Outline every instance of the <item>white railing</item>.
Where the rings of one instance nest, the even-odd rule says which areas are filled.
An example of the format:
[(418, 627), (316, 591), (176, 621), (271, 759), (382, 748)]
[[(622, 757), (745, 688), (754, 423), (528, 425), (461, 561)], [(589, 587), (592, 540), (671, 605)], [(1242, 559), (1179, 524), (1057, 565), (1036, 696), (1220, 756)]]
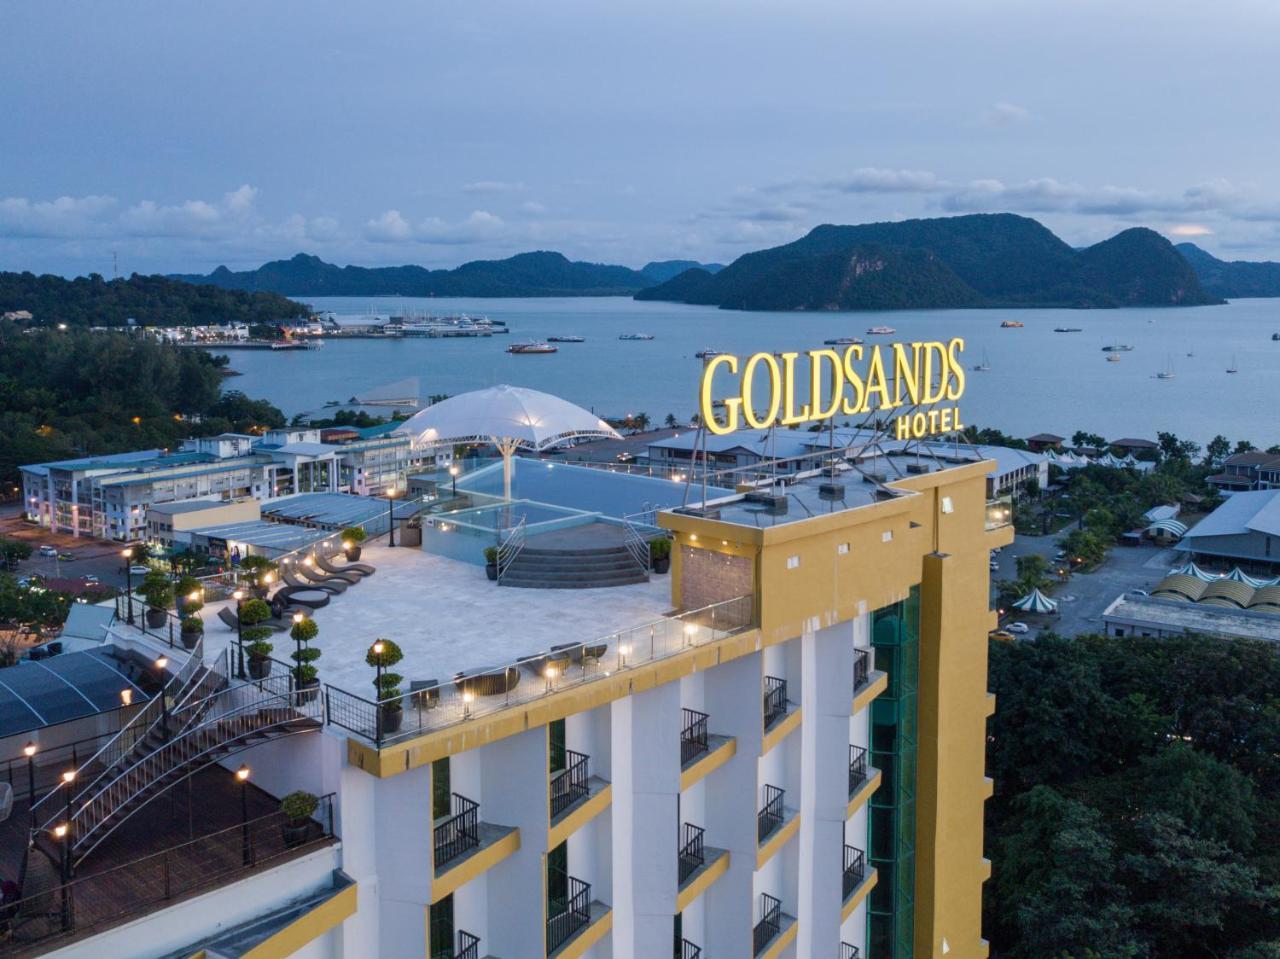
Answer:
[(526, 544), (526, 519), (523, 515), (519, 522), (507, 531), (507, 535), (502, 539), (497, 548), (496, 564), (499, 585), (505, 572), (514, 561)]

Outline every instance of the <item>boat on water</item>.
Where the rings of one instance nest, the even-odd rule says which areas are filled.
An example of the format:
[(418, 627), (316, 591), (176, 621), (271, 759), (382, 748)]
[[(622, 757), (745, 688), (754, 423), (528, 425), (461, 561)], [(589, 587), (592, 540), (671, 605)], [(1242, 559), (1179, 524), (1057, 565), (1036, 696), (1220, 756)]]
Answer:
[(1111, 362), (1113, 363), (1120, 362), (1121, 358), (1119, 354), (1115, 353), (1111, 353), (1106, 358), (1107, 362)]
[(1166, 359), (1166, 364), (1154, 377), (1158, 379), (1171, 379), (1175, 377), (1172, 365), (1172, 359), (1171, 356)]
[(972, 368), (973, 371), (982, 372), (986, 372), (991, 370), (991, 368), (986, 350), (984, 348), (981, 363), (975, 364)]
[(1102, 347), (1102, 351), (1110, 353), (1129, 352), (1135, 349), (1130, 345), (1117, 343)]
[(506, 352), (512, 354), (545, 354), (554, 353), (558, 351), (557, 347), (547, 342), (527, 342), (523, 343), (513, 343), (507, 348)]
[(868, 328), (866, 332), (869, 335), (892, 335), (896, 333), (895, 328), (887, 326), (880, 325)]
[(864, 342), (862, 338), (849, 336), (845, 337), (837, 337), (824, 340), (824, 345), (835, 346), (860, 345)]
[(1280, 341), (1280, 332), (1272, 333), (1271, 339), (1274, 341)]
[(639, 333), (624, 333), (619, 335), (619, 340), (628, 341), (650, 341), (654, 339), (653, 334)]
[(1004, 320), (1001, 324), (1001, 328), (1020, 328), (1024, 327), (1024, 323), (1016, 320)]
[(699, 359), (708, 359), (720, 355), (723, 351), (712, 349), (705, 349), (695, 352), (695, 357)]
[(1083, 328), (1073, 327), (1055, 327), (1052, 332), (1061, 333), (1069, 333), (1082, 332)]
[(1235, 355), (1233, 354), (1232, 360), (1230, 365), (1227, 369), (1225, 373), (1232, 374), (1238, 373), (1238, 368)]
[(272, 341), (269, 345), (271, 350), (295, 350), (302, 349), (306, 350), (322, 348), (325, 344), (323, 339), (313, 337), (309, 337), (304, 339), (293, 338), (295, 339)]
[(585, 342), (585, 337), (577, 335), (561, 335), (559, 336), (552, 336), (548, 337), (548, 342), (553, 343), (580, 343)]

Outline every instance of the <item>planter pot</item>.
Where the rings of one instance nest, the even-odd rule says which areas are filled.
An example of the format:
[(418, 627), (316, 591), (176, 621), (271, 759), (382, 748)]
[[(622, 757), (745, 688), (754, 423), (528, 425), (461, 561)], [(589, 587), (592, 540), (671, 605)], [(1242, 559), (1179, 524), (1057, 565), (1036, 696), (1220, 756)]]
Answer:
[(299, 704), (304, 704), (309, 703), (315, 700), (319, 691), (319, 678), (303, 681), (297, 690), (297, 697)]
[(394, 707), (385, 706), (381, 707), (381, 723), (383, 735), (394, 733), (400, 730), (403, 716), (403, 709), (398, 704)]
[(266, 600), (268, 593), (268, 587), (262, 586), (264, 587), (255, 587), (251, 588), (250, 593), (254, 598)]
[(344, 554), (347, 560), (351, 562), (359, 561), (363, 549), (359, 546), (353, 546), (344, 550)]
[(307, 841), (311, 832), (311, 823), (308, 819), (296, 824), (291, 822), (282, 826), (282, 836), (286, 847), (291, 848), (301, 845)]
[(485, 568), (487, 577), (491, 581), (497, 581), (498, 576), (497, 563), (492, 564), (486, 564)]
[(147, 625), (153, 629), (160, 629), (164, 627), (168, 616), (166, 609), (156, 608), (148, 608), (145, 615)]
[(260, 658), (249, 655), (248, 668), (250, 677), (254, 679), (264, 679), (270, 674), (272, 665), (271, 659), (265, 658)]
[(189, 651), (194, 649), (202, 635), (202, 631), (181, 631), (180, 635), (183, 648)]
[(665, 556), (658, 558), (653, 558), (652, 563), (653, 571), (658, 574), (666, 574), (669, 570), (671, 561), (670, 556)]

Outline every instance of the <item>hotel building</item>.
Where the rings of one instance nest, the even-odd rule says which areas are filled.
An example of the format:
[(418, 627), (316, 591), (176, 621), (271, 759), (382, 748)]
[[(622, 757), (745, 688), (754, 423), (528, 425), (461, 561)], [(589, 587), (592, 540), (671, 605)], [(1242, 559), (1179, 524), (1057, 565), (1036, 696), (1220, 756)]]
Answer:
[[(948, 464), (880, 486), (812, 476), (768, 497), (713, 487), (704, 503), (682, 506), (686, 488), (668, 481), (518, 459), (506, 502), (469, 506), (466, 492), (494, 479), (483, 470), (459, 480), (459, 499), (425, 515), (421, 548), (368, 543), (342, 588), (314, 604), (321, 687), (296, 691), (283, 661), (262, 680), (238, 677), (236, 636), (205, 611), (207, 633), (190, 655), (167, 649), (166, 689), (129, 722), (161, 722), (165, 731), (124, 774), (108, 769), (113, 790), (55, 788), (40, 804), (34, 861), (64, 842), (76, 870), (71, 909), (48, 882), (45, 925), (16, 923), (13, 942), (37, 941), (54, 956), (446, 957), (453, 959), (630, 959), (986, 957), (980, 901), (991, 868), (982, 851), (986, 725), (996, 706), (987, 688), (988, 550), (1013, 541), (1006, 505), (987, 501), (988, 462)], [(173, 806), (185, 832), (192, 803), (225, 811), (246, 800), (249, 778), (255, 803), (304, 789), (322, 798), (293, 845), (280, 843), (281, 820), (246, 812), (243, 826), (165, 846)], [(601, 586), (634, 556), (634, 502), (650, 504), (645, 532), (671, 537), (670, 573), (636, 570), (625, 585)], [(203, 884), (182, 886), (180, 852), (220, 841), (225, 860)], [(157, 852), (119, 868), (138, 882), (90, 886), (138, 829)], [(483, 571), (482, 535), (505, 510), (522, 516), (502, 537), (496, 583)], [(281, 572), (345, 566), (332, 539), (281, 561)], [(107, 631), (114, 643), (144, 650), (165, 636), (118, 620)], [(396, 698), (375, 702), (371, 661), (399, 674)], [(49, 839), (68, 795), (72, 836)], [(158, 875), (163, 854), (166, 896), (133, 874)], [(474, 549), (445, 554), (439, 543), (468, 536)], [(600, 509), (604, 488), (629, 519)], [(125, 901), (95, 908), (93, 896)], [(79, 783), (96, 774), (82, 762)], [(28, 816), (20, 794), (13, 816)]]
[(302, 492), (345, 492), (377, 496), (391, 489), (404, 490), (408, 473), (447, 465), (451, 460), (451, 449), (416, 450), (405, 436), (360, 437), (344, 443), (321, 443), (319, 429), (280, 429), (257, 436), (230, 434), (186, 440), (178, 451), (149, 450), (30, 465), (21, 467), (26, 516), (57, 532), (126, 542), (146, 535), (148, 507), (197, 501), (230, 501), (247, 498), (265, 501)]

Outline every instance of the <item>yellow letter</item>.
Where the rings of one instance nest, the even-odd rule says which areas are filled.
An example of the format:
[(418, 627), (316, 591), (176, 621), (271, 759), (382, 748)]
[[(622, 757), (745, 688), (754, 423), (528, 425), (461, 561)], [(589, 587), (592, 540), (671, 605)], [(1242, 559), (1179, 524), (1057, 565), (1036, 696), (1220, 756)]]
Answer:
[(948, 387), (946, 398), (952, 400), (959, 399), (963, 394), (965, 386), (965, 375), (962, 361), (958, 354), (964, 350), (965, 344), (963, 338), (953, 338), (948, 345), (951, 370), (955, 380), (954, 384)]
[[(927, 405), (937, 403), (945, 397), (950, 374), (949, 359), (946, 346), (939, 342), (925, 343), (924, 383), (921, 402)], [(936, 352), (937, 362), (933, 359)], [(936, 373), (937, 382), (933, 381)]]
[(866, 403), (863, 412), (871, 410), (871, 400), (872, 394), (879, 394), (880, 402), (877, 408), (883, 410), (891, 409), (899, 405), (891, 400), (880, 349), (877, 345), (871, 352), (871, 357), (866, 380)]
[(799, 424), (807, 421), (810, 417), (810, 407), (806, 404), (798, 414), (794, 408), (796, 385), (796, 379), (794, 365), (799, 353), (790, 352), (781, 354), (783, 365), (783, 387), (785, 399), (781, 424), (787, 426)]
[(904, 384), (912, 405), (920, 404), (920, 379), (919, 374), (920, 344), (916, 343), (910, 344), (912, 352), (909, 360), (904, 344), (893, 343), (894, 361), (895, 401), (896, 405), (901, 405), (903, 401)]
[[(810, 367), (810, 397), (811, 401), (809, 409), (810, 419), (821, 420), (834, 417), (840, 409), (844, 383), (844, 371), (840, 357), (834, 350), (824, 349), (809, 351)], [(826, 359), (831, 365), (831, 382), (827, 396), (829, 401), (825, 409), (822, 403), (821, 382), (822, 360)]]
[(700, 413), (702, 421), (713, 434), (722, 435), (732, 432), (738, 428), (738, 407), (741, 401), (737, 398), (725, 401), (726, 417), (724, 424), (717, 421), (715, 417), (713, 394), (713, 380), (716, 369), (722, 365), (727, 366), (729, 372), (736, 374), (738, 370), (738, 358), (732, 355), (722, 354), (711, 359), (705, 366), (702, 380), (700, 396)]
[[(742, 412), (745, 423), (752, 428), (767, 428), (775, 422), (781, 401), (781, 373), (775, 358), (769, 353), (757, 353), (748, 359), (744, 367), (741, 385)], [(752, 389), (755, 370), (760, 363), (767, 364), (770, 376), (768, 413), (762, 418), (756, 418), (752, 399), (753, 395)]]
[(844, 398), (842, 405), (842, 412), (846, 415), (853, 415), (863, 411), (863, 407), (866, 397), (864, 384), (853, 363), (862, 359), (864, 349), (859, 345), (850, 345), (844, 353), (843, 362), (844, 376), (852, 392), (852, 398)]

